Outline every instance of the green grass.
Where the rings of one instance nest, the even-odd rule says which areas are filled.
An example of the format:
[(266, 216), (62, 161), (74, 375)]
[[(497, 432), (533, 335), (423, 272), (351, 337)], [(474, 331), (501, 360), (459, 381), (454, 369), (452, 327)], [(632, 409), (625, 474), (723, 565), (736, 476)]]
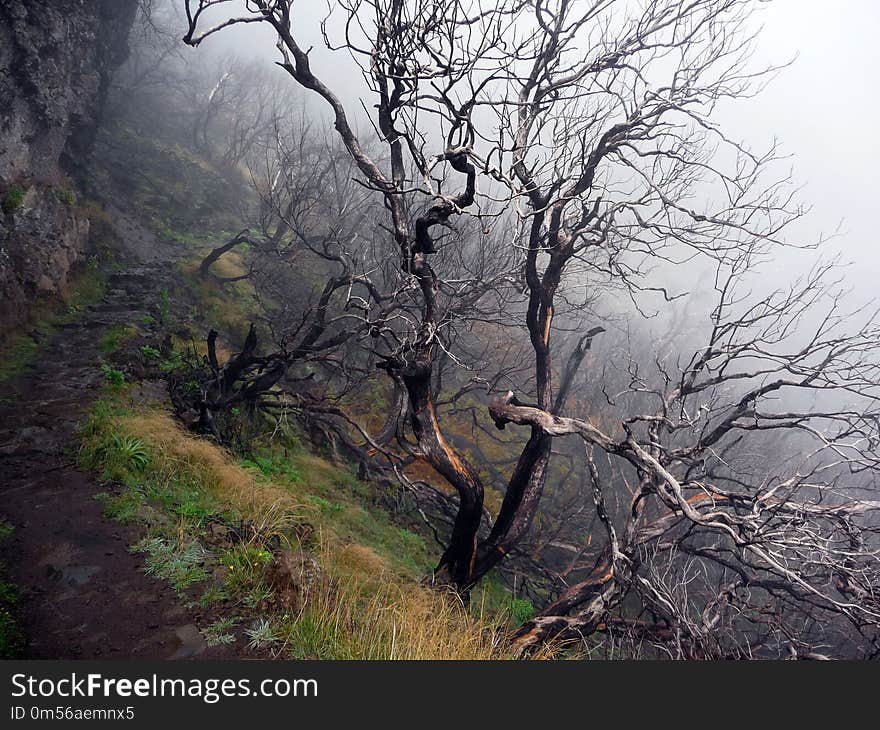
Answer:
[(134, 335), (134, 330), (126, 325), (114, 325), (109, 327), (99, 341), (99, 349), (103, 354), (108, 355), (118, 351), (124, 342)]
[(166, 324), (168, 322), (170, 314), (170, 302), (171, 304), (170, 294), (167, 288), (162, 288), (159, 293), (158, 314), (160, 323)]
[(108, 492), (95, 493), (94, 498), (105, 502), (104, 515), (123, 524), (136, 524), (144, 518), (146, 503), (145, 493), (132, 486), (117, 494), (112, 494)]
[(184, 362), (182, 353), (177, 350), (173, 350), (166, 359), (161, 361), (159, 364), (160, 371), (164, 373), (170, 373), (183, 367), (185, 363)]
[(98, 472), (104, 481), (120, 485), (121, 489), (114, 493), (106, 491), (98, 493), (94, 497), (105, 502), (105, 515), (124, 523), (144, 523), (151, 528), (156, 526), (159, 516), (164, 513), (183, 521), (195, 535), (211, 516), (221, 515), (221, 509), (216, 500), (196, 482), (185, 475), (152, 468), (153, 454), (141, 439), (112, 430), (112, 419), (127, 412), (112, 401), (104, 400), (97, 403), (82, 429), (85, 441), (79, 452), (79, 464)]
[(256, 453), (239, 460), (239, 463), (247, 468), (256, 470), (261, 475), (272, 479), (281, 477), (292, 483), (298, 483), (301, 479), (301, 474), (298, 468), (287, 458), (281, 454), (263, 453)]
[(343, 541), (357, 543), (371, 548), (393, 568), (411, 578), (418, 579), (431, 570), (433, 559), (423, 537), (395, 524), (388, 514), (369, 505), (374, 493), (372, 485), (358, 480), (354, 474), (346, 469), (332, 464), (311, 454), (294, 440), (287, 447), (263, 448), (238, 461), (241, 465), (256, 472), (261, 478), (288, 485), (318, 508), (318, 526), (335, 534)]

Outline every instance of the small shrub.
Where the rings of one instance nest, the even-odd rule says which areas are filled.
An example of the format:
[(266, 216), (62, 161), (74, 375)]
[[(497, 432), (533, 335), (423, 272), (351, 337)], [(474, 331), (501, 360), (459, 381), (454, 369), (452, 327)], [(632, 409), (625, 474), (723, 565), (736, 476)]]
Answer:
[(109, 364), (105, 362), (101, 362), (101, 371), (107, 381), (115, 386), (121, 386), (125, 384), (125, 376), (123, 372), (113, 367)]
[(77, 201), (76, 194), (70, 189), (61, 187), (56, 189), (56, 194), (59, 200), (70, 207), (75, 206)]
[(144, 345), (141, 347), (141, 351), (147, 359), (154, 360), (158, 360), (161, 356), (159, 350), (149, 345)]
[(530, 600), (522, 598), (514, 598), (511, 603), (511, 619), (518, 625), (530, 620), (535, 617), (535, 608)]
[(0, 206), (5, 214), (11, 214), (20, 208), (23, 204), (26, 191), (20, 186), (14, 185), (7, 190)]

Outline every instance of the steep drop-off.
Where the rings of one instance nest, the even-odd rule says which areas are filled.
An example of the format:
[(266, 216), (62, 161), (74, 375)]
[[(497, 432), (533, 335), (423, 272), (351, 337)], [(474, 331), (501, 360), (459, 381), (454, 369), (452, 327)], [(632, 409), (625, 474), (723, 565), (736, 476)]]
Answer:
[(137, 0), (55, 0), (49, 4), (23, 0), (1, 0), (0, 11), (0, 221), (0, 334), (26, 319), (33, 301), (40, 296), (64, 292), (71, 267), (87, 245), (89, 226), (87, 215), (77, 207), (75, 183), (92, 145), (112, 72), (126, 58), (128, 33), (135, 15)]

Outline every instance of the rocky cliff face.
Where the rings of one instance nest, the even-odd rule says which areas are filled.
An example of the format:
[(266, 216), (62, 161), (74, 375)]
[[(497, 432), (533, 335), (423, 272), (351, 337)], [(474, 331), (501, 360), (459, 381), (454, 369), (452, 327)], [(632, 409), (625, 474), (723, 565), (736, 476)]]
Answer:
[(87, 217), (77, 206), (74, 185), (70, 180), (89, 154), (112, 71), (126, 58), (128, 33), (134, 18), (137, 0), (0, 0), (0, 221), (0, 334), (25, 319), (33, 299), (42, 294), (52, 295), (65, 291), (70, 269), (86, 245), (89, 229)]

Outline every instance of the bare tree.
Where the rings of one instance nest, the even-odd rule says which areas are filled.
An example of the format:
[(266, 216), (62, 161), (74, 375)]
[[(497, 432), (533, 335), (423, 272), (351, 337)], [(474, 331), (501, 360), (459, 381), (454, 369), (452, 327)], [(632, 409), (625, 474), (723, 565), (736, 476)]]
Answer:
[[(796, 624), (833, 615), (871, 646), (878, 617), (874, 596), (878, 581), (872, 517), (877, 504), (866, 497), (876, 466), (876, 328), (871, 316), (849, 335), (840, 297), (822, 267), (790, 290), (751, 301), (740, 291), (749, 270), (783, 244), (785, 229), (803, 214), (786, 176), (775, 176), (776, 148), (757, 154), (728, 136), (712, 118), (718, 103), (756, 92), (773, 69), (750, 70), (753, 2), (746, 0), (651, 0), (634, 8), (626, 3), (535, 0), (490, 5), (462, 0), (346, 0), (323, 27), (328, 49), (345, 51), (359, 63), (374, 104), (364, 105), (385, 153), (370, 152), (340, 96), (328, 85), (297, 38), (299, 12), (289, 0), (250, 0), (240, 14), (223, 15), (224, 0), (186, 0), (188, 45), (237, 24), (268, 24), (277, 35), (281, 66), (294, 81), (326, 101), (337, 133), (366, 186), (383, 197), (401, 278), (400, 290), (419, 293), (419, 311), (406, 308), (408, 328), (380, 326), (380, 367), (407, 391), (414, 452), (445, 478), (458, 494), (456, 518), (436, 575), (465, 591), (524, 540), (542, 500), (555, 438), (574, 434), (586, 444), (585, 467), (595, 512), (606, 536), (587, 578), (567, 587), (517, 638), (523, 651), (548, 638), (617, 631), (692, 655), (733, 654), (788, 639), (795, 655), (816, 653)], [(535, 363), (523, 401), (511, 390), (489, 407), (498, 429), (515, 423), (530, 428), (489, 534), (481, 534), (485, 485), (478, 469), (444, 433), (432, 384), (441, 360), (454, 356), (447, 333), (464, 311), (501, 292), (502, 312), (522, 316)], [(629, 298), (637, 310), (650, 295), (668, 302), (676, 297), (654, 270), (690, 267), (693, 259), (711, 262), (719, 279), (708, 339), (689, 360), (633, 362), (619, 421), (607, 429), (586, 418), (564, 416), (579, 369), (602, 326), (589, 317), (598, 294)], [(472, 257), (476, 248), (452, 235), (441, 241), (436, 232), (466, 214), (483, 226), (499, 225), (501, 207), (519, 220), (495, 267), (466, 282), (453, 281), (444, 268), (453, 250)], [(753, 439), (766, 446), (765, 433), (784, 434), (785, 459), (751, 459)], [(618, 514), (608, 507), (608, 489), (622, 484), (631, 490), (629, 506)], [(778, 409), (773, 399), (790, 391), (818, 396)], [(580, 326), (561, 358), (553, 333)], [(803, 336), (810, 315), (830, 300), (831, 306), (810, 335)], [(636, 618), (624, 601), (629, 595), (640, 599)]]

